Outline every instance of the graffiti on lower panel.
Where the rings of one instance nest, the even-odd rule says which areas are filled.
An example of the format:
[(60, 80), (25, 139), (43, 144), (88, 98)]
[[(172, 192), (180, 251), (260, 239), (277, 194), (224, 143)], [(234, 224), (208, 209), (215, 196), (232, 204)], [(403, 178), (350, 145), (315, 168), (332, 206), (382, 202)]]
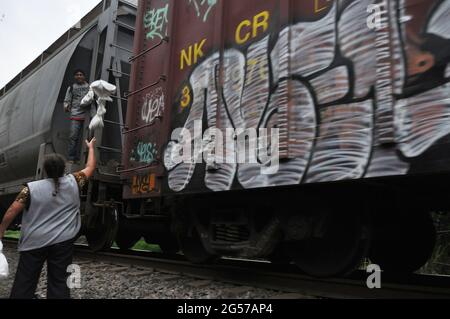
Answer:
[(435, 143), (439, 139), (450, 133), (450, 83), (441, 86), (417, 95), (404, 99), (399, 100), (396, 105), (397, 139), (399, 142), (399, 147), (403, 154), (410, 158), (416, 157), (423, 153)]
[[(415, 1), (411, 0), (366, 0), (344, 1), (312, 0), (316, 11), (323, 13), (314, 21), (304, 21), (285, 26), (280, 31), (272, 26), (272, 13), (265, 11), (236, 25), (235, 36), (235, 48), (228, 48), (220, 52), (203, 52), (206, 58), (197, 65), (191, 64), (188, 90), (183, 93), (185, 105), (190, 105), (190, 112), (184, 125), (193, 139), (208, 129), (220, 129), (225, 137), (229, 128), (236, 132), (252, 129), (259, 133), (248, 138), (248, 143), (258, 145), (253, 154), (246, 154), (237, 141), (239, 132), (224, 149), (227, 156), (238, 158), (252, 155), (258, 162), (219, 162), (206, 168), (204, 175), (205, 186), (214, 191), (228, 190), (236, 183), (245, 188), (286, 185), (405, 174), (412, 170), (414, 162), (450, 133), (450, 24), (448, 20), (450, 0)], [(170, 152), (177, 147), (167, 148), (165, 156), (169, 173), (169, 187), (176, 192), (186, 189), (190, 183), (199, 157), (203, 150), (180, 135), (172, 141), (172, 146), (183, 142), (193, 146), (192, 162), (176, 164), (170, 162)], [(263, 142), (275, 127), (279, 133), (279, 170), (274, 174), (260, 174), (266, 163), (260, 156), (259, 151), (266, 146)], [(370, 24), (374, 4), (378, 9), (380, 24)], [(196, 129), (194, 123), (206, 119), (207, 127)], [(427, 17), (414, 17), (420, 11)], [(415, 5), (424, 6), (416, 11)]]
[(138, 176), (133, 176), (132, 181), (131, 188), (133, 196), (134, 195), (138, 195), (147, 194), (155, 191), (156, 189), (156, 179), (155, 174), (148, 174), (150, 175)]
[(164, 112), (165, 106), (165, 97), (162, 88), (157, 88), (150, 93), (146, 95), (145, 100), (144, 98), (144, 103), (141, 109), (141, 117), (144, 122), (148, 124), (155, 122), (156, 119), (162, 117)]
[(350, 104), (337, 105), (329, 107), (320, 112), (321, 123), (317, 126), (320, 133), (317, 139), (313, 155), (310, 163), (310, 167), (307, 182), (315, 182), (334, 181), (348, 179), (356, 179), (362, 177), (370, 159), (372, 144), (373, 114), (374, 110), (372, 100)]
[(149, 142), (145, 142), (139, 141), (136, 146), (132, 149), (130, 159), (130, 161), (140, 163), (147, 164), (149, 165), (157, 161), (158, 152), (156, 144)]

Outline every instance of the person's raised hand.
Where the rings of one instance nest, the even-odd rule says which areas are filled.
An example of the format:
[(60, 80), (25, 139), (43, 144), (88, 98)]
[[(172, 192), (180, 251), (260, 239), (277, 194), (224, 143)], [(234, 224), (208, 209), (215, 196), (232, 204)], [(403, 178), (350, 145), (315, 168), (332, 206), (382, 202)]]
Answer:
[(85, 140), (87, 141), (85, 141), (88, 148), (94, 148), (96, 142), (96, 138), (94, 137), (90, 140), (92, 141)]

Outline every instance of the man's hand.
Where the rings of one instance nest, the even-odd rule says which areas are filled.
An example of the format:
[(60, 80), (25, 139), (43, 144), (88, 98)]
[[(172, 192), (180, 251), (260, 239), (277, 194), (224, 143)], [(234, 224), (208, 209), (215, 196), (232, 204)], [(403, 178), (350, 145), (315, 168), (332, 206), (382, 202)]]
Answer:
[(95, 147), (96, 139), (97, 138), (93, 137), (90, 142), (87, 140), (85, 141), (87, 146), (89, 149), (93, 149)]
[(64, 109), (66, 113), (69, 113), (71, 111), (71, 107), (69, 103), (64, 103)]

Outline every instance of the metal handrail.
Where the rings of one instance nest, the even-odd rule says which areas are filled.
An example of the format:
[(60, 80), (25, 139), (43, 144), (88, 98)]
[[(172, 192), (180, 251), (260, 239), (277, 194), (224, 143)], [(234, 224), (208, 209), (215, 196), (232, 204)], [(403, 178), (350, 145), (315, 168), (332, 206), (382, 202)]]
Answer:
[(155, 82), (138, 90), (134, 91), (130, 93), (125, 93), (124, 97), (125, 96), (127, 98), (141, 92), (158, 84), (162, 81), (164, 81), (166, 80), (166, 76), (165, 75), (161, 75), (158, 81)]
[(115, 69), (109, 68), (107, 70), (112, 72), (114, 73), (118, 73), (122, 75), (124, 75), (128, 77), (132, 76), (131, 75), (127, 73), (122, 72)]
[(164, 42), (169, 42), (169, 37), (165, 36), (167, 37), (162, 38), (159, 43), (150, 48), (147, 49), (143, 51), (135, 56), (131, 57), (129, 60), (129, 62), (132, 62), (142, 56), (154, 49), (158, 47)]
[(112, 95), (109, 97), (122, 100), (128, 102), (128, 99), (114, 95)]
[(115, 20), (112, 22), (127, 29), (131, 31), (135, 31), (135, 27), (119, 21), (117, 20)]
[(128, 52), (132, 54), (133, 52), (133, 51), (118, 45), (113, 43), (110, 44), (111, 47), (115, 47), (124, 51)]
[(106, 123), (119, 126), (126, 128), (127, 126), (124, 124), (117, 122), (107, 120), (103, 120), (104, 122), (105, 123)]
[(108, 147), (102, 146), (97, 146), (98, 149), (111, 152), (115, 153), (122, 154), (122, 150)]
[(137, 167), (124, 170), (120, 169), (120, 167), (117, 168), (116, 172), (120, 174), (123, 173), (128, 173), (137, 171), (150, 168), (155, 168), (159, 167), (160, 163), (161, 162), (157, 160), (151, 164), (146, 165)]
[(130, 129), (126, 127), (124, 129), (122, 132), (122, 134), (126, 135), (127, 134), (138, 131), (142, 129), (147, 128), (153, 126), (158, 119), (161, 120), (162, 118), (162, 116), (158, 116), (151, 122), (145, 125), (132, 129)]
[(106, 172), (103, 171), (99, 169), (97, 169), (97, 170), (100, 175), (114, 177), (118, 178), (120, 177), (119, 175)]

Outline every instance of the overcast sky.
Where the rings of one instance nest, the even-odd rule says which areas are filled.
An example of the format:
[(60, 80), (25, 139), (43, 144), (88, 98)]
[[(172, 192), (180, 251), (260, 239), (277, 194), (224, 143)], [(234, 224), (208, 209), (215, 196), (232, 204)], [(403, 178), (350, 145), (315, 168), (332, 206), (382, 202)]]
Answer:
[(81, 18), (98, 4), (102, 0), (0, 0), (0, 89), (5, 85), (71, 27), (75, 25)]

